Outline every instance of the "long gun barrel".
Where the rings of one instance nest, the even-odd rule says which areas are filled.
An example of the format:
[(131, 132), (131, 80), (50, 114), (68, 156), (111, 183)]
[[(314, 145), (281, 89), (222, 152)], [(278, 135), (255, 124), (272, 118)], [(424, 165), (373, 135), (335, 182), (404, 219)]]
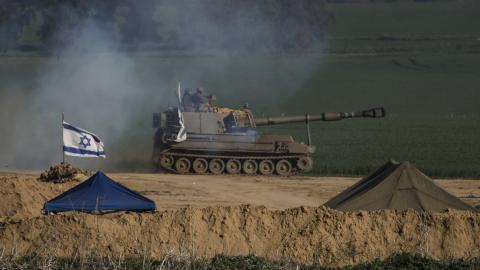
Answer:
[(255, 122), (256, 126), (264, 126), (273, 125), (294, 123), (316, 121), (336, 121), (348, 118), (364, 117), (365, 118), (381, 118), (385, 117), (385, 109), (381, 107), (355, 112), (327, 112), (316, 115), (311, 115), (307, 114), (302, 116), (295, 116), (273, 117), (268, 117), (256, 119)]

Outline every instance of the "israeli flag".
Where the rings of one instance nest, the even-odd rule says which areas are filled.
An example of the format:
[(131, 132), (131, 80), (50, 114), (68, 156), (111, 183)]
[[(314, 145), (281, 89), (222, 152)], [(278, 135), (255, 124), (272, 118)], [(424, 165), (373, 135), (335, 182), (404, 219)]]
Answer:
[(94, 134), (85, 130), (75, 127), (63, 121), (63, 150), (65, 155), (81, 157), (100, 157), (105, 158), (106, 156), (104, 149), (104, 145), (100, 138)]
[(181, 94), (181, 90), (180, 83), (178, 83), (177, 95), (178, 99), (178, 104), (177, 109), (179, 121), (180, 128), (174, 141), (177, 142), (181, 142), (186, 140), (187, 138), (187, 133), (185, 128), (183, 115), (182, 110), (182, 103), (181, 98), (182, 100)]

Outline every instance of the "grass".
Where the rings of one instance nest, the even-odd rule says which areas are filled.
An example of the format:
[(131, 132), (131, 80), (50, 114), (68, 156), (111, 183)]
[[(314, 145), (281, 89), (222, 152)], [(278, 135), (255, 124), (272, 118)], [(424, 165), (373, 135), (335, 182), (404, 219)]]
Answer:
[[(452, 55), (418, 53), (414, 55), (378, 56), (331, 56), (319, 57), (318, 62), (322, 63), (300, 87), (299, 91), (288, 95), (285, 102), (278, 106), (277, 113), (298, 114), (328, 111), (348, 111), (379, 106), (385, 106), (388, 116), (384, 119), (352, 119), (339, 122), (312, 123), (313, 142), (317, 147), (315, 173), (322, 174), (363, 175), (370, 172), (384, 162), (391, 158), (401, 161), (411, 161), (428, 174), (437, 177), (454, 177), (479, 178), (480, 150), (477, 137), (480, 132), (480, 93), (475, 89), (480, 85), (478, 64), (480, 59), (477, 55), (456, 54)], [(295, 138), (305, 141), (304, 124), (273, 127), (265, 130), (270, 133), (292, 134)], [(414, 58), (416, 63), (425, 65), (430, 68), (416, 68), (411, 62)], [(392, 60), (402, 64), (399, 67)]]
[[(202, 80), (193, 79), (185, 85), (202, 85), (209, 91), (218, 95), (218, 105), (237, 107), (248, 101), (256, 116), (271, 115), (315, 113), (326, 111), (348, 111), (380, 106), (387, 108), (388, 117), (384, 119), (351, 119), (339, 122), (312, 123), (313, 143), (317, 146), (314, 173), (333, 175), (364, 175), (391, 158), (401, 161), (409, 160), (433, 177), (480, 178), (480, 145), (477, 138), (480, 133), (480, 92), (476, 89), (480, 83), (480, 55), (464, 54), (447, 55), (418, 53), (414, 55), (379, 56), (291, 55), (261, 56), (253, 55), (222, 57), (215, 56), (166, 58), (133, 56), (133, 61), (138, 69), (136, 74), (145, 86), (141, 94), (126, 102), (131, 109), (125, 110), (123, 104), (108, 99), (109, 95), (116, 95), (114, 89), (110, 93), (99, 90), (98, 104), (107, 104), (112, 113), (103, 114), (83, 125), (104, 137), (110, 156), (102, 165), (103, 169), (140, 170), (148, 168), (153, 130), (150, 125), (151, 113), (159, 110), (174, 99), (168, 86), (174, 88), (175, 83), (171, 82), (172, 73), (188, 73), (198, 70)], [(0, 59), (0, 94), (8, 93), (6, 98), (25, 106), (15, 112), (15, 117), (29, 121), (36, 120), (31, 124), (38, 130), (44, 130), (52, 137), (56, 136), (57, 121), (61, 111), (65, 111), (68, 119), (82, 127), (83, 112), (68, 107), (57, 97), (39, 102), (38, 97), (42, 95), (36, 82), (40, 77), (40, 70), (48, 59)], [(0, 144), (8, 151), (16, 154), (15, 164), (25, 164), (24, 160), (43, 168), (59, 161), (48, 162), (44, 157), (58, 158), (51, 153), (55, 146), (47, 141), (39, 145), (37, 141), (23, 140), (18, 149), (8, 150), (15, 145), (14, 128), (6, 130), (7, 136)], [(292, 134), (297, 140), (305, 140), (303, 123), (261, 129), (268, 133)], [(8, 125), (12, 114), (3, 107), (2, 125)], [(84, 91), (81, 85), (69, 85), (73, 96)], [(24, 145), (38, 149), (38, 157), (31, 152), (20, 151)], [(417, 63), (431, 68), (420, 68), (410, 63), (409, 59), (415, 59)], [(104, 128), (119, 125), (120, 134)], [(67, 85), (69, 81), (60, 79), (59, 85)], [(223, 64), (222, 69), (209, 61)], [(164, 89), (157, 89), (155, 85), (163, 85)], [(86, 162), (84, 166), (99, 166)], [(81, 167), (83, 161), (73, 162)], [(19, 82), (11, 89), (12, 81)], [(18, 122), (15, 126), (21, 130), (22, 126)], [(392, 60), (402, 64), (397, 66)], [(168, 67), (175, 71), (165, 71)]]
[(358, 270), (365, 270), (370, 269), (374, 270), (387, 269), (433, 269), (444, 270), (465, 269), (477, 269), (480, 265), (480, 260), (477, 258), (467, 260), (461, 259), (454, 259), (443, 261), (434, 260), (434, 259), (417, 255), (407, 254), (404, 253), (392, 256), (384, 260), (377, 259), (372, 262), (367, 263), (345, 268), (345, 269)]
[(397, 36), (437, 36), (480, 35), (480, 30), (476, 25), (480, 24), (480, 19), (478, 15), (480, 4), (475, 0), (457, 0), (447, 1), (426, 2), (404, 1), (388, 1), (363, 4), (336, 4), (332, 3), (328, 5), (329, 10), (334, 14), (334, 22), (328, 26), (328, 33), (333, 37), (350, 36), (360, 37), (369, 36), (377, 36), (383, 34)]
[(24, 257), (13, 260), (9, 259), (0, 259), (0, 266), (3, 269), (31, 269), (54, 270), (100, 269), (122, 269), (126, 270), (135, 269), (153, 270), (168, 269), (210, 269), (214, 270), (233, 269), (240, 269), (244, 270), (257, 269), (290, 269), (323, 270), (333, 269), (342, 270), (363, 270), (372, 269), (376, 270), (385, 269), (446, 269), (478, 269), (480, 262), (479, 258), (467, 259), (455, 259), (440, 261), (429, 258), (411, 254), (398, 254), (383, 260), (376, 260), (354, 266), (350, 266), (338, 268), (333, 268), (320, 265), (305, 265), (292, 262), (285, 262), (273, 261), (252, 255), (246, 256), (230, 256), (218, 255), (208, 260), (197, 260), (181, 259), (170, 257), (159, 260), (147, 259), (139, 257), (115, 258), (100, 258), (96, 257), (86, 258), (46, 258), (33, 256), (29, 257)]
[[(478, 154), (480, 150), (476, 142), (480, 129), (475, 123), (479, 118), (466, 119), (424, 117), (401, 118), (390, 117), (383, 120), (359, 120), (348, 123), (321, 123), (314, 126), (312, 138), (318, 148), (314, 156), (316, 163), (313, 173), (324, 175), (364, 175), (369, 173), (387, 160), (392, 159), (399, 161), (409, 161), (415, 164), (428, 175), (443, 178), (475, 178), (479, 176), (478, 171), (479, 158)], [(270, 129), (271, 133), (294, 133), (296, 138), (305, 141), (303, 131), (303, 125), (297, 125), (299, 129)]]
[(408, 1), (396, 1), (353, 4), (336, 4), (332, 3), (327, 6), (333, 15), (333, 21), (326, 28), (330, 52), (341, 53), (387, 53), (419, 51), (428, 52), (448, 52), (461, 51), (480, 52), (478, 39), (480, 32), (476, 25), (480, 24), (480, 18), (479, 14), (480, 6), (479, 2), (474, 0), (454, 0), (452, 1), (420, 2)]

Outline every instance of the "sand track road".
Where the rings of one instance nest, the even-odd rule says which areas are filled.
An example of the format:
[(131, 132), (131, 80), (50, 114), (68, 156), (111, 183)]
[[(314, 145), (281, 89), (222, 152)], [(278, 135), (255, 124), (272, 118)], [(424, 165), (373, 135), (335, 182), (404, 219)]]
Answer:
[[(133, 189), (155, 201), (159, 210), (177, 209), (189, 206), (197, 207), (218, 206), (228, 206), (246, 204), (264, 206), (273, 210), (280, 210), (302, 206), (320, 206), (329, 199), (356, 182), (360, 178), (344, 177), (295, 176), (289, 178), (279, 177), (249, 176), (234, 176), (224, 175), (220, 176), (206, 175), (199, 176), (193, 175), (155, 174), (132, 173), (109, 173), (108, 175), (126, 186)], [(0, 207), (0, 217), (11, 216), (17, 211), (19, 218), (39, 215), (43, 203), (78, 183), (74, 182), (59, 184), (43, 183), (36, 180), (40, 172), (0, 172), (0, 178), (1, 192), (4, 196), (4, 207)], [(472, 180), (450, 179), (452, 180), (434, 180), (443, 188), (473, 205), (480, 204), (480, 181)]]

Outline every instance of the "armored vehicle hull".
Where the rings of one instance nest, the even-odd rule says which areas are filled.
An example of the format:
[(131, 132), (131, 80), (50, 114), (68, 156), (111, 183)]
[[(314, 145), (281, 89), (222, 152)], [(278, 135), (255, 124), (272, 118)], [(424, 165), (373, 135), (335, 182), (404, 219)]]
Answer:
[(313, 161), (310, 156), (315, 150), (313, 146), (309, 146), (302, 143), (296, 142), (289, 136), (246, 134), (213, 135), (207, 136), (195, 134), (187, 134), (188, 139), (174, 145), (163, 145), (159, 150), (155, 163), (159, 164), (161, 168), (172, 172), (184, 174), (188, 173), (203, 174), (209, 173), (216, 174), (228, 173), (229, 174), (247, 174), (251, 175), (256, 174), (271, 175), (275, 173), (281, 175), (288, 175), (299, 172), (305, 172), (311, 170), (313, 165)]

